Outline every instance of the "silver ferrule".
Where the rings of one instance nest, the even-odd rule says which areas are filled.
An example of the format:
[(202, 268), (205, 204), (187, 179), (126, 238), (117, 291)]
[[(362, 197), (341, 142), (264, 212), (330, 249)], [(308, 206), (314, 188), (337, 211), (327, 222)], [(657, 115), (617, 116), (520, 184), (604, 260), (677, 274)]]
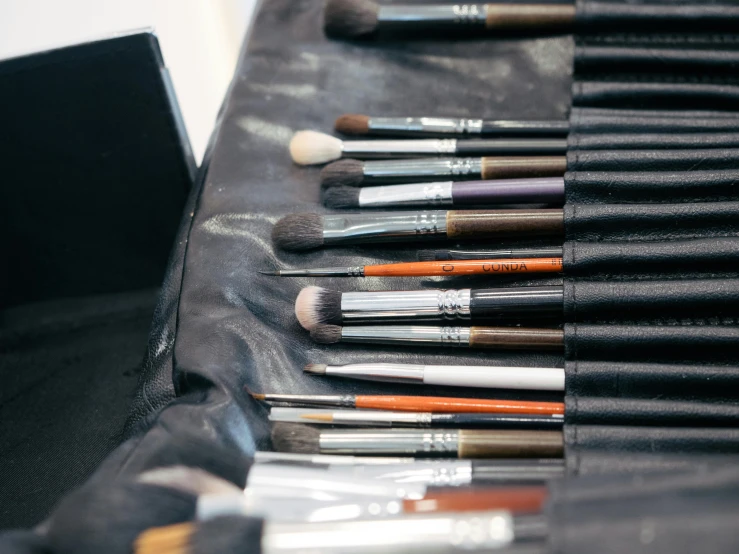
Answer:
[(357, 140), (343, 141), (342, 146), (343, 157), (363, 159), (411, 158), (425, 156), (455, 155), (457, 151), (457, 139), (418, 139), (416, 140), (377, 140), (371, 141)]
[[(400, 424), (430, 426), (432, 419), (432, 414), (428, 413), (398, 412), (389, 412), (370, 410), (346, 410), (332, 412), (333, 424), (390, 426)], [(406, 376), (395, 382), (418, 383), (422, 382), (423, 366), (406, 366)], [(329, 368), (339, 369), (352, 366), (328, 366), (326, 375), (340, 375), (355, 376), (355, 373), (347, 372), (328, 372)], [(418, 380), (418, 372), (407, 368), (421, 369), (421, 378)], [(375, 375), (379, 376), (381, 372), (369, 367), (373, 364), (366, 364), (369, 369), (376, 371)], [(359, 368), (365, 364), (353, 364)], [(388, 380), (375, 378), (370, 380)]]
[(413, 5), (381, 6), (378, 15), (378, 21), (385, 27), (399, 27), (412, 26), (416, 29), (419, 24), (436, 25), (447, 25), (451, 24), (469, 26), (484, 26), (487, 18), (487, 9), (485, 4), (453, 4), (449, 5)]
[(355, 397), (352, 395), (326, 395), (318, 397), (307, 395), (277, 394), (271, 394), (266, 396), (265, 400), (268, 402), (289, 403), (293, 403), (312, 406), (326, 406), (351, 408), (355, 408)]
[(370, 117), (368, 124), (370, 134), (407, 136), (430, 135), (481, 135), (483, 126), (483, 119), (445, 118), (421, 117), (394, 118), (390, 117)]
[[(387, 480), (397, 483), (422, 483), (428, 486), (458, 487), (471, 485), (472, 479), (472, 465), (469, 461), (461, 460), (456, 461), (438, 460), (440, 461), (431, 460), (427, 461), (417, 461), (413, 464), (404, 464), (385, 466), (371, 466), (353, 467), (349, 469), (356, 476), (362, 478), (371, 478), (383, 481)], [(339, 471), (347, 471), (346, 468)]]
[(471, 289), (460, 290), (428, 290), (406, 291), (364, 292), (353, 292), (343, 293), (341, 297), (341, 309), (343, 321), (355, 323), (361, 321), (371, 322), (410, 319), (419, 321), (424, 320), (434, 321), (443, 320), (470, 320)]
[(369, 161), (363, 163), (363, 171), (364, 181), (368, 183), (406, 180), (417, 180), (421, 181), (436, 180), (441, 177), (453, 178), (458, 177), (466, 177), (473, 178), (482, 176), (482, 158), (445, 158), (435, 159), (420, 159)]
[(447, 211), (415, 211), (413, 212), (385, 212), (373, 214), (351, 214), (329, 215), (323, 216), (323, 238), (326, 245), (361, 242), (388, 242), (413, 238), (433, 238), (446, 235), (447, 226), (446, 221)]
[(386, 453), (391, 454), (453, 454), (458, 451), (459, 441), (459, 433), (455, 430), (437, 430), (390, 429), (386, 430), (321, 431), (319, 443), (322, 452), (333, 453), (360, 454), (373, 455)]
[(371, 344), (435, 345), (458, 347), (468, 347), (470, 340), (470, 328), (457, 327), (415, 326), (352, 326), (342, 328), (342, 341), (347, 342)]
[(261, 549), (263, 554), (360, 554), (384, 554), (391, 552), (434, 554), (447, 554), (463, 552), (489, 552), (503, 549), (514, 541), (514, 521), (509, 511), (489, 512), (475, 512), (422, 515), (417, 514), (385, 519), (373, 519), (325, 523), (320, 522), (302, 523), (266, 523), (263, 532)]
[(438, 182), (398, 185), (367, 187), (362, 188), (359, 193), (359, 208), (391, 206), (453, 206), (453, 181), (446, 182)]
[(279, 276), (288, 277), (301, 277), (305, 276), (324, 277), (339, 276), (343, 277), (347, 276), (352, 277), (364, 277), (364, 266), (357, 266), (355, 267), (336, 267), (322, 268), (306, 269), (284, 270), (279, 270)]

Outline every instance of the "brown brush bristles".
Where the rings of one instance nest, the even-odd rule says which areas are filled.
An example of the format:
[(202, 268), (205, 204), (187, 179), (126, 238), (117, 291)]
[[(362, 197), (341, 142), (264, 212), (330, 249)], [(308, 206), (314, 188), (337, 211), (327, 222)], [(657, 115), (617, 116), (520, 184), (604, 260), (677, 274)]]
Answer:
[(319, 325), (310, 330), (310, 337), (316, 342), (320, 344), (335, 344), (341, 342), (342, 332), (342, 328), (335, 325)]
[(279, 452), (288, 452), (297, 453), (316, 454), (320, 453), (320, 430), (308, 425), (281, 422), (273, 423), (271, 435), (273, 448)]
[(326, 207), (336, 209), (354, 208), (359, 207), (359, 198), (361, 190), (359, 187), (339, 186), (332, 186), (324, 190), (323, 197), (323, 202)]
[(187, 522), (168, 526), (149, 529), (141, 533), (137, 538), (134, 544), (134, 548), (135, 554), (183, 554), (189, 552), (189, 545), (196, 528), (196, 524)]
[(340, 133), (347, 135), (358, 135), (360, 136), (368, 134), (369, 130), (369, 116), (356, 114), (344, 114), (337, 118), (335, 122), (335, 130)]
[(321, 171), (320, 178), (323, 187), (344, 186), (351, 186), (356, 187), (362, 185), (364, 178), (364, 165), (362, 161), (351, 159), (343, 159), (326, 165)]
[(307, 213), (301, 214), (292, 214), (284, 217), (277, 222), (274, 227), (272, 233), (272, 241), (279, 248), (288, 251), (300, 251), (313, 249), (321, 247), (324, 243), (323, 234), (323, 218), (319, 214)]
[(356, 38), (372, 34), (377, 30), (379, 7), (376, 3), (370, 0), (326, 0), (324, 12), (324, 30), (328, 36), (340, 38)]

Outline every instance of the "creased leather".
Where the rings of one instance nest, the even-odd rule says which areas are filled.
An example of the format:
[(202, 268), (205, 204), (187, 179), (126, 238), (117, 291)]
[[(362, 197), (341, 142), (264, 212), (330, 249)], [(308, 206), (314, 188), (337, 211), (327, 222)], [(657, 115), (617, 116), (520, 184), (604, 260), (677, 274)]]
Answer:
[(683, 134), (658, 133), (650, 134), (645, 133), (633, 134), (576, 134), (570, 133), (568, 140), (568, 148), (579, 150), (652, 150), (707, 149), (715, 148), (724, 149), (736, 149), (739, 145), (739, 133), (705, 133)]
[(706, 82), (692, 83), (678, 82), (592, 81), (582, 80), (573, 84), (573, 105), (580, 106), (632, 108), (671, 109), (687, 108), (692, 109), (734, 109), (739, 101), (739, 86), (730, 84)]
[(684, 134), (705, 132), (712, 133), (734, 133), (739, 127), (739, 114), (730, 111), (720, 112), (711, 112), (699, 111), (691, 114), (685, 110), (676, 111), (662, 110), (655, 111), (645, 110), (612, 109), (594, 108), (581, 108), (573, 107), (570, 116), (570, 127), (571, 133), (587, 134), (619, 134), (654, 133), (652, 134), (679, 133)]
[(739, 149), (710, 149), (647, 150), (569, 151), (567, 157), (568, 171), (672, 171), (723, 170), (736, 169), (739, 159)]
[(625, 455), (621, 452), (609, 452), (585, 450), (579, 452), (571, 448), (565, 460), (568, 475), (579, 476), (600, 476), (604, 474), (614, 475), (625, 473), (641, 473), (697, 471), (707, 472), (719, 467), (736, 465), (739, 461), (739, 457), (732, 455), (707, 455), (703, 454), (693, 455), (641, 453)]

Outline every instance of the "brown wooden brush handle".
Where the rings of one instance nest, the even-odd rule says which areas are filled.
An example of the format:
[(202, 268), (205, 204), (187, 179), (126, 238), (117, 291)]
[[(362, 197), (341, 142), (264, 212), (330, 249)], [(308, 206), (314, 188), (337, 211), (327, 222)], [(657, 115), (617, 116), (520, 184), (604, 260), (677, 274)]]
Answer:
[(566, 29), (571, 28), (574, 23), (576, 10), (574, 4), (486, 4), (486, 29), (513, 30), (523, 30), (547, 28)]
[(478, 238), (500, 236), (530, 236), (534, 235), (559, 236), (564, 235), (564, 213), (562, 209), (522, 209), (520, 210), (452, 210), (447, 213), (447, 237), (453, 239)]
[(469, 346), (475, 348), (517, 349), (526, 350), (562, 350), (564, 346), (564, 331), (557, 329), (547, 329), (504, 327), (474, 327), (470, 327), (470, 337)]
[(490, 430), (459, 430), (458, 458), (554, 458), (563, 456), (564, 448), (563, 432), (557, 431), (529, 431), (507, 430), (494, 431)]
[(530, 486), (526, 487), (500, 487), (485, 489), (476, 488), (470, 489), (432, 492), (428, 494), (421, 500), (403, 500), (404, 513), (452, 512), (500, 510), (506, 510), (516, 514), (527, 513), (536, 513), (541, 512), (548, 498), (548, 488), (541, 486)]
[(537, 177), (560, 177), (564, 175), (567, 169), (567, 161), (565, 156), (516, 156), (512, 157), (482, 157), (482, 179), (487, 180)]

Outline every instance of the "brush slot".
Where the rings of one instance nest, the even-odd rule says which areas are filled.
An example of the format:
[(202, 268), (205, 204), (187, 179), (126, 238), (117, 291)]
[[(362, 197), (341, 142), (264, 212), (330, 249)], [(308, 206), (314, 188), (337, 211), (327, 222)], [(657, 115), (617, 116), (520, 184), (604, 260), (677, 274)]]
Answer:
[[(688, 172), (695, 169), (706, 170), (729, 170), (739, 168), (739, 149), (715, 148), (703, 148), (705, 149), (661, 150), (607, 150), (603, 151), (571, 150), (568, 154), (568, 171), (623, 171), (627, 172), (638, 171), (681, 171)], [(739, 103), (739, 95), (736, 102)]]
[(470, 312), (473, 318), (489, 318), (512, 317), (523, 315), (530, 315), (561, 314), (563, 309), (564, 292), (562, 286), (551, 286), (549, 287), (517, 287), (494, 289), (473, 289), (470, 296)]
[(505, 236), (550, 235), (557, 236), (563, 233), (563, 220), (562, 211), (558, 209), (550, 210), (467, 210), (463, 211), (455, 210), (447, 212), (447, 236), (452, 239), (461, 238), (476, 238), (496, 236)]
[(513, 136), (518, 137), (537, 136), (565, 137), (568, 135), (570, 126), (568, 121), (564, 120), (543, 120), (539, 121), (531, 120), (516, 121), (512, 120), (487, 120), (482, 123), (481, 133), (486, 136)]
[(672, 111), (663, 109), (650, 111), (642, 110), (587, 108), (573, 107), (570, 116), (571, 133), (580, 135), (617, 134), (631, 134), (644, 133), (659, 134), (676, 133), (680, 134), (697, 133), (735, 133), (739, 127), (739, 113), (727, 111), (694, 111), (682, 110)]
[(497, 328), (474, 327), (470, 328), (470, 336), (469, 343), (472, 348), (490, 348), (512, 350), (559, 350), (563, 347), (564, 341), (563, 331), (556, 329)]

